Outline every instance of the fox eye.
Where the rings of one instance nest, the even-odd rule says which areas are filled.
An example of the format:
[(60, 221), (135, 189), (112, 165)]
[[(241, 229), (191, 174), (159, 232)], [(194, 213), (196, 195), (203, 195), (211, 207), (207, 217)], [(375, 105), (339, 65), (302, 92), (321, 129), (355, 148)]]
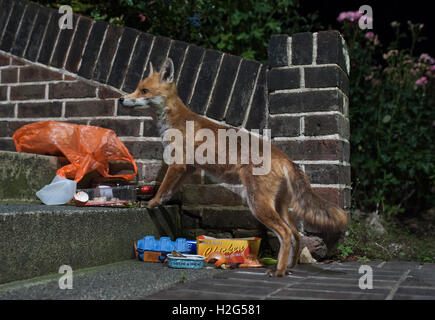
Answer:
[(141, 93), (144, 94), (148, 93), (148, 89), (143, 88), (145, 89), (141, 89)]

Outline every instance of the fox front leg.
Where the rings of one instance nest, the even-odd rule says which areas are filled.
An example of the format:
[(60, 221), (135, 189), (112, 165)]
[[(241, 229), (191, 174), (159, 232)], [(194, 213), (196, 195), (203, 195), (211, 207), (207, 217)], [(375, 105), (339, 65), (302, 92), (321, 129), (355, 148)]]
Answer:
[(174, 164), (169, 166), (162, 183), (158, 190), (156, 194), (148, 203), (147, 207), (152, 208), (163, 203), (171, 198), (173, 194), (180, 185), (188, 172), (188, 171), (185, 165), (180, 165)]

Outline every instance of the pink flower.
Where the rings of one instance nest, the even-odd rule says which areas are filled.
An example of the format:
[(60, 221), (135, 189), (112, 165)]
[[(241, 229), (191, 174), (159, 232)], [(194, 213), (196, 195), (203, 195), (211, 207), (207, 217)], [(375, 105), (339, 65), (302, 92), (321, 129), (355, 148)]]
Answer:
[(337, 21), (341, 22), (345, 20), (347, 20), (353, 22), (358, 20), (362, 15), (362, 13), (358, 11), (349, 11), (345, 12), (341, 12), (337, 18)]
[(368, 39), (373, 39), (375, 36), (376, 35), (372, 32), (368, 32), (365, 34), (365, 38)]
[(146, 16), (142, 14), (139, 14), (140, 20), (142, 22), (144, 22), (146, 20)]
[(428, 82), (427, 78), (424, 76), (420, 78), (414, 83), (418, 86), (423, 86), (427, 84)]
[(424, 24), (419, 24), (418, 26), (419, 30), (422, 30), (424, 26)]
[(337, 21), (342, 22), (342, 21), (347, 19), (347, 12), (341, 12), (338, 17), (337, 20)]
[(426, 53), (422, 53), (424, 54), (421, 54), (418, 61), (421, 62), (427, 62), (431, 64), (431, 65), (435, 64), (435, 59), (430, 56), (430, 55)]

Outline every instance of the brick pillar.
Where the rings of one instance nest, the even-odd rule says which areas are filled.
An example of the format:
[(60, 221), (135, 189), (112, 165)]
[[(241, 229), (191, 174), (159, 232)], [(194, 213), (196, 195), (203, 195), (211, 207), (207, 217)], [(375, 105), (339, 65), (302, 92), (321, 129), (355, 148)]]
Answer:
[(286, 35), (275, 35), (271, 37), (269, 44), (269, 63), (270, 69), (268, 73), (269, 111), (269, 124), (274, 144), (283, 150), (294, 162), (298, 163), (307, 174), (315, 191), (325, 198), (336, 203), (345, 208), (350, 207), (350, 180), (349, 145), (349, 121), (348, 117), (349, 99), (349, 59), (344, 41), (337, 31), (323, 31), (316, 33), (307, 32), (294, 34), (290, 37)]

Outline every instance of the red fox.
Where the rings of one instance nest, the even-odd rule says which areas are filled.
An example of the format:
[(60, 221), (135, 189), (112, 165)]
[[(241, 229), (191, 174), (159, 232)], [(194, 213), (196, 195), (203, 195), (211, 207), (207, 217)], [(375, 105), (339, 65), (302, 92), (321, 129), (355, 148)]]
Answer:
[[(223, 151), (216, 146), (207, 150), (211, 156), (212, 160), (216, 160), (225, 151), (225, 161), (188, 161), (189, 152), (199, 151), (202, 141), (194, 140), (192, 149), (188, 146), (189, 123), (194, 135), (203, 129), (217, 137), (222, 130), (238, 129), (209, 119), (192, 112), (179, 98), (174, 80), (174, 66), (172, 60), (167, 58), (159, 72), (154, 71), (151, 62), (149, 66), (149, 75), (141, 81), (133, 93), (123, 96), (120, 100), (123, 106), (134, 108), (149, 108), (157, 114), (162, 136), (169, 130), (178, 130), (182, 139), (182, 161), (170, 164), (162, 183), (154, 198), (149, 201), (148, 207), (152, 208), (170, 199), (175, 190), (182, 184), (183, 178), (197, 169), (201, 169), (224, 182), (233, 183), (240, 180), (244, 187), (248, 205), (254, 217), (276, 234), (280, 242), (276, 270), (268, 273), (272, 276), (282, 276), (289, 273), (288, 267), (295, 268), (300, 252), (300, 236), (293, 221), (295, 219), (302, 219), (308, 228), (321, 232), (337, 234), (346, 230), (348, 225), (348, 214), (336, 205), (321, 198), (311, 189), (309, 179), (299, 166), (291, 161), (289, 157), (276, 147), (270, 145), (269, 170), (264, 174), (253, 174), (253, 170), (260, 165), (252, 160), (247, 162), (239, 161), (235, 163), (230, 161), (230, 151), (237, 154), (239, 159), (243, 157), (243, 141), (237, 140), (236, 150), (230, 150), (227, 145)], [(252, 145), (256, 141), (264, 155), (264, 144), (268, 142), (249, 133)]]

